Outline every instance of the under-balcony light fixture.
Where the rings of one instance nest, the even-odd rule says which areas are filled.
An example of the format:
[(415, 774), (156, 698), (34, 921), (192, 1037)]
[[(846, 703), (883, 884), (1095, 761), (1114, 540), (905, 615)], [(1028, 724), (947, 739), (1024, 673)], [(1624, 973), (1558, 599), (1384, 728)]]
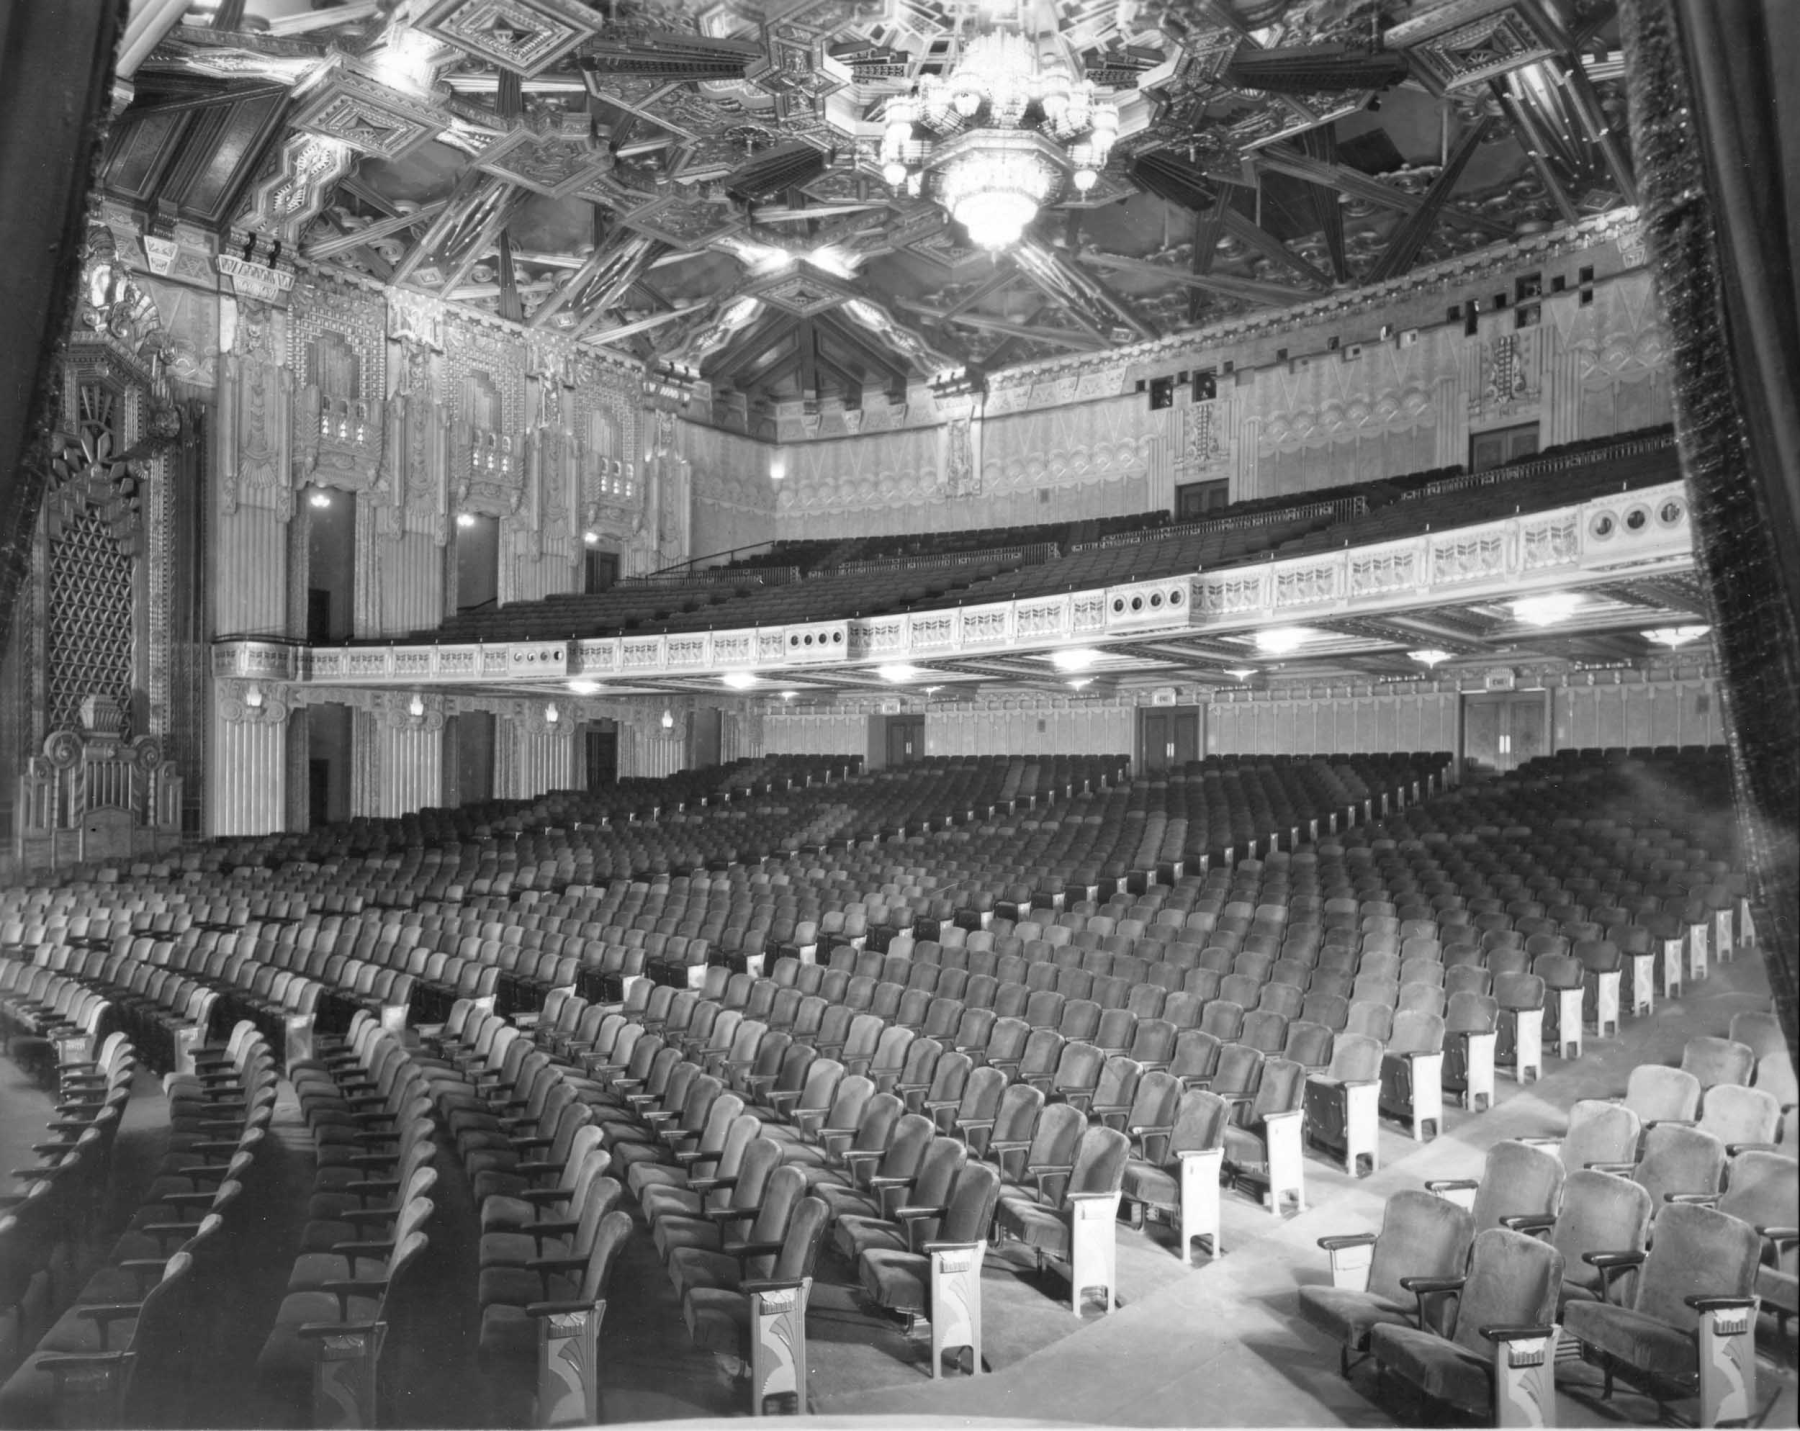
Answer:
[(552, 702), (547, 704), (545, 709), (544, 716), (547, 723), (554, 725), (560, 720), (560, 713), (556, 705)]
[(1666, 627), (1647, 630), (1642, 633), (1648, 641), (1675, 649), (1709, 634), (1711, 627), (1704, 624), (1691, 624), (1672, 627)]
[(1511, 604), (1512, 615), (1521, 623), (1537, 627), (1548, 627), (1567, 620), (1583, 605), (1583, 599), (1578, 593), (1554, 592), (1515, 600)]
[(1093, 684), (1093, 678), (1085, 676), (1071, 678), (1067, 681), (1067, 685), (1074, 690), (1080, 691)]
[(469, 528), (474, 526), (476, 519), (473, 514), (466, 511), (457, 513), (456, 523), (459, 528)]
[(1242, 683), (1257, 673), (1256, 668), (1237, 667), (1239, 668), (1228, 668), (1224, 673), (1232, 676)]
[(252, 684), (246, 691), (244, 698), (244, 704), (252, 709), (259, 708), (264, 704), (264, 696), (259, 686)]
[(758, 685), (758, 678), (754, 673), (746, 672), (730, 672), (722, 675), (721, 680), (724, 685), (735, 690), (745, 690)]
[(1283, 655), (1295, 651), (1316, 633), (1307, 628), (1290, 626), (1267, 628), (1256, 632), (1256, 644), (1261, 651), (1272, 654)]
[(424, 716), (425, 706), (421, 696), (415, 693), (411, 698), (408, 709), (411, 716), (416, 718)]
[(912, 681), (919, 673), (918, 668), (908, 663), (883, 664), (877, 668), (877, 674), (884, 680), (893, 684), (903, 684)]
[(1051, 657), (1051, 662), (1059, 670), (1069, 672), (1078, 672), (1090, 669), (1100, 658), (1101, 653), (1091, 648), (1082, 648), (1078, 647), (1055, 651)]
[(601, 689), (600, 683), (589, 680), (576, 679), (568, 681), (568, 688), (574, 695), (586, 696), (598, 693)]
[(672, 710), (665, 708), (660, 717), (660, 726), (664, 731), (672, 730), (675, 724), (675, 719)]
[(796, 698), (797, 691), (791, 690), (783, 690), (780, 694), (781, 699), (785, 702), (790, 702)]
[(320, 510), (331, 507), (331, 498), (328, 492), (321, 490), (314, 490), (308, 499), (311, 506)]
[(1429, 668), (1435, 669), (1436, 666), (1452, 658), (1452, 653), (1434, 648), (1426, 648), (1408, 652), (1410, 659)]

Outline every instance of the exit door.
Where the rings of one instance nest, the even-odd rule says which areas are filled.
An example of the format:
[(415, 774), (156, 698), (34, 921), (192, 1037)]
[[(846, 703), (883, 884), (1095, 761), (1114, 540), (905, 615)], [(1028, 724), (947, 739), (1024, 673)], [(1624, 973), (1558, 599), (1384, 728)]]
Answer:
[(1472, 694), (1464, 697), (1463, 724), (1463, 761), (1464, 765), (1506, 773), (1548, 752), (1549, 696), (1548, 691), (1521, 693)]
[(1201, 742), (1200, 711), (1196, 707), (1147, 708), (1140, 712), (1140, 770), (1147, 775), (1180, 769), (1190, 761), (1199, 759)]
[(925, 751), (924, 728), (925, 719), (923, 715), (888, 716), (886, 728), (886, 763), (889, 768), (907, 764), (923, 758)]

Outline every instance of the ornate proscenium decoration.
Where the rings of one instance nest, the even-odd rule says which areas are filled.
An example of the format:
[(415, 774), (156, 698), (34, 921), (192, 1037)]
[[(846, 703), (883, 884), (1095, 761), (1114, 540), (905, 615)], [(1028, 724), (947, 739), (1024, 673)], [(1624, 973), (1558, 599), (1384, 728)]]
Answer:
[(972, 242), (997, 251), (1016, 242), (1041, 209), (1061, 196), (1066, 182), (1081, 194), (1093, 189), (1119, 132), (1119, 114), (1110, 89), (1085, 77), (1054, 36), (1031, 37), (999, 28), (970, 40), (948, 76), (924, 74), (913, 92), (889, 101), (881, 151), (884, 179), (916, 196), (933, 179), (936, 199), (967, 229)]

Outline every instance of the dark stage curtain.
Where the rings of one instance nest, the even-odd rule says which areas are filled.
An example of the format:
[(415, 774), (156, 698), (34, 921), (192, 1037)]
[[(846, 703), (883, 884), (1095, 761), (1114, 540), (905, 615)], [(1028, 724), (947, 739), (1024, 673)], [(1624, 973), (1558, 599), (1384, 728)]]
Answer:
[(6, 317), (0, 340), (0, 650), (10, 638), (17, 592), (30, 566), (32, 537), (48, 467), (56, 361), (72, 321), (91, 175), (110, 92), (114, 48), (125, 8), (122, 0), (0, 0), (0, 274), (0, 310)]
[(1790, 1050), (1796, 1042), (1797, 885), (1800, 873), (1800, 314), (1795, 264), (1800, 257), (1800, 7), (1791, 0), (1627, 0), (1621, 12), (1632, 135), (1648, 251), (1673, 346), (1676, 431), (1699, 537), (1698, 560), (1710, 591), (1715, 638), (1723, 669), (1737, 799), (1747, 850), (1758, 884), (1759, 932)]

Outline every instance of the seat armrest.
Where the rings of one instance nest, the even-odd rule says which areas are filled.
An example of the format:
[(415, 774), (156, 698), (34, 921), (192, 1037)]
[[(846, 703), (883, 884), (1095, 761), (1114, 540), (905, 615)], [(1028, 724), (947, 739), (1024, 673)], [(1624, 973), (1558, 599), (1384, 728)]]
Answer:
[(1425, 1186), (1428, 1191), (1439, 1194), (1450, 1191), (1470, 1191), (1478, 1189), (1479, 1181), (1475, 1179), (1442, 1179), (1438, 1180), (1427, 1180)]
[(1664, 1193), (1664, 1202), (1709, 1207), (1715, 1207), (1722, 1198), (1723, 1193)]
[(894, 1220), (904, 1225), (913, 1222), (943, 1216), (948, 1212), (947, 1206), (904, 1205), (895, 1209), (892, 1215)]
[(1317, 1239), (1317, 1246), (1329, 1253), (1360, 1246), (1372, 1246), (1376, 1240), (1376, 1233), (1360, 1233), (1355, 1234), (1328, 1236)]
[(739, 1290), (746, 1295), (797, 1290), (805, 1284), (802, 1280), (772, 1279), (749, 1279), (739, 1283)]
[(1552, 1215), (1533, 1214), (1535, 1215), (1507, 1215), (1499, 1219), (1500, 1225), (1514, 1231), (1534, 1234), (1554, 1228), (1557, 1218)]
[(1757, 1299), (1753, 1297), (1741, 1297), (1710, 1295), (1690, 1295), (1683, 1298), (1685, 1305), (1697, 1312), (1704, 1313), (1712, 1311), (1743, 1310), (1754, 1309), (1757, 1305)]
[(1623, 1176), (1629, 1174), (1635, 1170), (1636, 1164), (1632, 1162), (1593, 1162), (1585, 1165), (1588, 1170), (1599, 1171)]
[(784, 1244), (781, 1240), (768, 1240), (766, 1241), (752, 1241), (730, 1242), (723, 1244), (721, 1251), (742, 1261), (754, 1256), (770, 1256), (779, 1254)]
[(559, 1315), (570, 1315), (592, 1311), (601, 1305), (599, 1301), (592, 1302), (577, 1300), (567, 1301), (545, 1301), (526, 1304), (523, 1314), (529, 1318), (538, 1319)]
[(1406, 1276), (1398, 1279), (1401, 1287), (1418, 1295), (1460, 1292), (1468, 1278), (1459, 1276), (1450, 1277)]
[(1504, 1325), (1482, 1327), (1478, 1329), (1481, 1335), (1488, 1340), (1500, 1343), (1537, 1338), (1547, 1338), (1557, 1329), (1550, 1325)]
[(939, 1253), (970, 1252), (984, 1245), (980, 1242), (929, 1241), (920, 1250), (927, 1256)]

